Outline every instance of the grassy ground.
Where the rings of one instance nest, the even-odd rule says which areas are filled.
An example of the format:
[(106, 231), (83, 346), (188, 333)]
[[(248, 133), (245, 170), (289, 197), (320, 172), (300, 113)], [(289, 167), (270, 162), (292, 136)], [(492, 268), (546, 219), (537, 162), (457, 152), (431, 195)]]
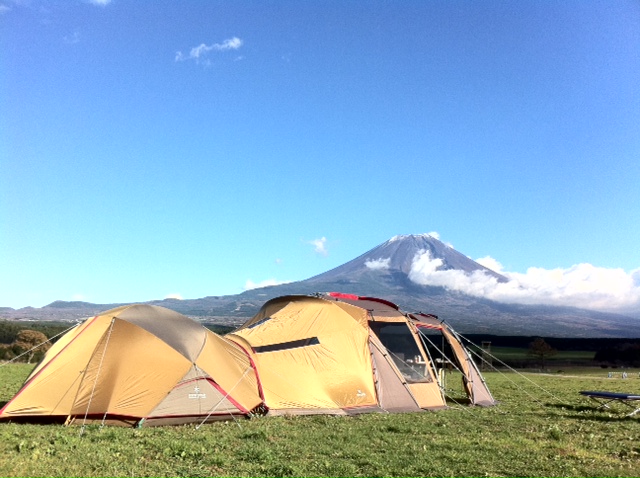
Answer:
[[(0, 424), (0, 476), (186, 476), (582, 476), (637, 476), (640, 472), (640, 415), (625, 418), (628, 409), (599, 410), (577, 392), (581, 390), (604, 390), (640, 393), (638, 370), (628, 370), (629, 379), (607, 378), (607, 371), (599, 369), (580, 369), (551, 374), (528, 374), (523, 377), (515, 374), (486, 373), (486, 378), (500, 406), (485, 409), (464, 407), (452, 402), (450, 409), (436, 412), (401, 414), (377, 414), (354, 417), (273, 417), (205, 425), (198, 429), (188, 426), (139, 429), (90, 426), (81, 435), (79, 427)], [(25, 365), (0, 366), (0, 402), (9, 400), (32, 367)], [(452, 375), (446, 379), (454, 390), (459, 378)]]

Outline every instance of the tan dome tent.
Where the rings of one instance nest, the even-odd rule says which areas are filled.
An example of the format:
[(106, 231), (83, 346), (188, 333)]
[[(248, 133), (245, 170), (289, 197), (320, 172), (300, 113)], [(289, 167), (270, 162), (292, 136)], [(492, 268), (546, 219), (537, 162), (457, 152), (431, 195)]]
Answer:
[[(428, 316), (409, 316), (400, 311), (398, 307), (384, 300), (337, 293), (314, 296), (286, 296), (269, 300), (255, 316), (236, 331), (225, 336), (249, 351), (257, 370), (262, 396), (270, 414), (314, 414), (321, 413), (350, 414), (380, 411), (410, 411), (444, 408), (446, 404), (434, 367), (420, 337), (416, 323), (431, 324)], [(495, 402), (464, 348), (450, 329), (443, 326), (441, 330), (455, 345), (452, 349), (463, 354), (458, 358), (467, 368), (461, 367), (472, 403), (480, 405), (491, 405)]]
[(232, 415), (246, 415), (261, 403), (255, 371), (249, 357), (240, 347), (179, 313), (160, 307), (148, 305), (129, 305), (110, 310), (84, 322), (61, 337), (32, 372), (17, 395), (0, 410), (0, 419), (18, 421), (97, 422), (140, 426), (186, 423), (228, 418)]

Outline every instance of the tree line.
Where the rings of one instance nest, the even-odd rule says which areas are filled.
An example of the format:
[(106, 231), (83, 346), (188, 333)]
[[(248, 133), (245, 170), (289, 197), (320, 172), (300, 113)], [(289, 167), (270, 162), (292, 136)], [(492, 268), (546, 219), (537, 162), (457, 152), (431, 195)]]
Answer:
[(32, 363), (37, 362), (42, 358), (51, 345), (56, 340), (49, 341), (51, 338), (56, 336), (70, 327), (72, 323), (42, 322), (30, 322), (0, 321), (0, 360), (13, 360), (19, 357), (17, 361)]

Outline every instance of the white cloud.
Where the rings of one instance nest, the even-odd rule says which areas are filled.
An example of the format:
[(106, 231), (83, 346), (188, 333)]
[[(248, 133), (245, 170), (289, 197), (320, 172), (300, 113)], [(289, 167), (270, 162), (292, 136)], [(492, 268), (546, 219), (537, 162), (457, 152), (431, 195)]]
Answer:
[(485, 267), (495, 272), (502, 274), (503, 268), (502, 264), (493, 258), (489, 256), (485, 256), (485, 257), (477, 259), (475, 261)]
[(326, 256), (328, 255), (328, 250), (326, 249), (326, 245), (327, 241), (326, 237), (322, 237), (322, 238), (309, 241), (310, 244), (314, 246), (314, 249), (316, 253)]
[(89, 4), (90, 3), (97, 6), (105, 6), (111, 3), (112, 0), (89, 0)]
[(558, 268), (550, 270), (533, 267), (529, 268), (525, 274), (517, 273), (504, 273), (510, 279), (507, 284), (502, 284), (488, 297), (496, 300), (507, 301), (512, 297), (525, 303), (550, 302), (557, 305), (568, 305), (598, 309), (612, 309), (640, 305), (640, 286), (635, 279), (640, 269), (635, 270), (628, 273), (621, 269), (612, 269), (597, 267), (587, 263), (581, 263), (566, 269)]
[(4, 4), (0, 4), (0, 14), (3, 14), (8, 12), (12, 9), (10, 7)]
[(258, 288), (266, 287), (289, 283), (291, 281), (279, 281), (275, 279), (267, 279), (257, 283), (252, 281), (253, 280), (249, 279), (245, 282), (244, 290), (250, 290)]
[(472, 295), (506, 303), (560, 305), (605, 310), (612, 310), (640, 306), (640, 268), (627, 273), (622, 269), (610, 269), (598, 267), (586, 263), (578, 264), (566, 269), (558, 268), (550, 270), (533, 267), (528, 269), (526, 273), (517, 273), (505, 272), (499, 262), (489, 257), (482, 258), (477, 262), (509, 278), (508, 282), (500, 282), (495, 278), (481, 271), (476, 271), (470, 274), (457, 270), (439, 270), (443, 263), (441, 259), (432, 259), (428, 251), (422, 251), (414, 257), (409, 275), (410, 279), (418, 284), (440, 286)]
[(382, 270), (389, 269), (390, 265), (390, 258), (383, 259), (381, 258), (379, 259), (366, 261), (365, 264), (366, 267), (373, 270)]
[(440, 240), (440, 234), (437, 232), (433, 231), (426, 234), (428, 236), (430, 236), (438, 240)]
[(175, 61), (195, 60), (197, 62), (211, 51), (222, 51), (237, 50), (243, 45), (243, 41), (240, 38), (235, 37), (225, 40), (221, 43), (214, 43), (210, 45), (203, 43), (191, 49), (187, 56), (180, 51), (176, 52)]
[(178, 293), (171, 293), (173, 294), (169, 294), (164, 298), (167, 299), (172, 299), (183, 300), (183, 297)]

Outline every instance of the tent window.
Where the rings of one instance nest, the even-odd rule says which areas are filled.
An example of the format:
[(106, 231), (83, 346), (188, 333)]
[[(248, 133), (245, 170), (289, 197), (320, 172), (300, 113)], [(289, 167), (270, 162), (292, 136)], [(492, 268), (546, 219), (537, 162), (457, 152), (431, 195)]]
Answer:
[(260, 325), (261, 325), (272, 318), (268, 316), (254, 323), (247, 327), (247, 328), (251, 329)]
[(406, 324), (402, 323), (395, 323), (373, 322), (368, 323), (388, 351), (394, 362), (405, 378), (409, 383), (428, 382), (433, 381), (426, 363), (413, 334)]
[(254, 352), (259, 353), (277, 351), (286, 350), (290, 349), (303, 347), (311, 345), (316, 345), (320, 344), (318, 337), (313, 337), (304, 339), (281, 343), (254, 347)]

